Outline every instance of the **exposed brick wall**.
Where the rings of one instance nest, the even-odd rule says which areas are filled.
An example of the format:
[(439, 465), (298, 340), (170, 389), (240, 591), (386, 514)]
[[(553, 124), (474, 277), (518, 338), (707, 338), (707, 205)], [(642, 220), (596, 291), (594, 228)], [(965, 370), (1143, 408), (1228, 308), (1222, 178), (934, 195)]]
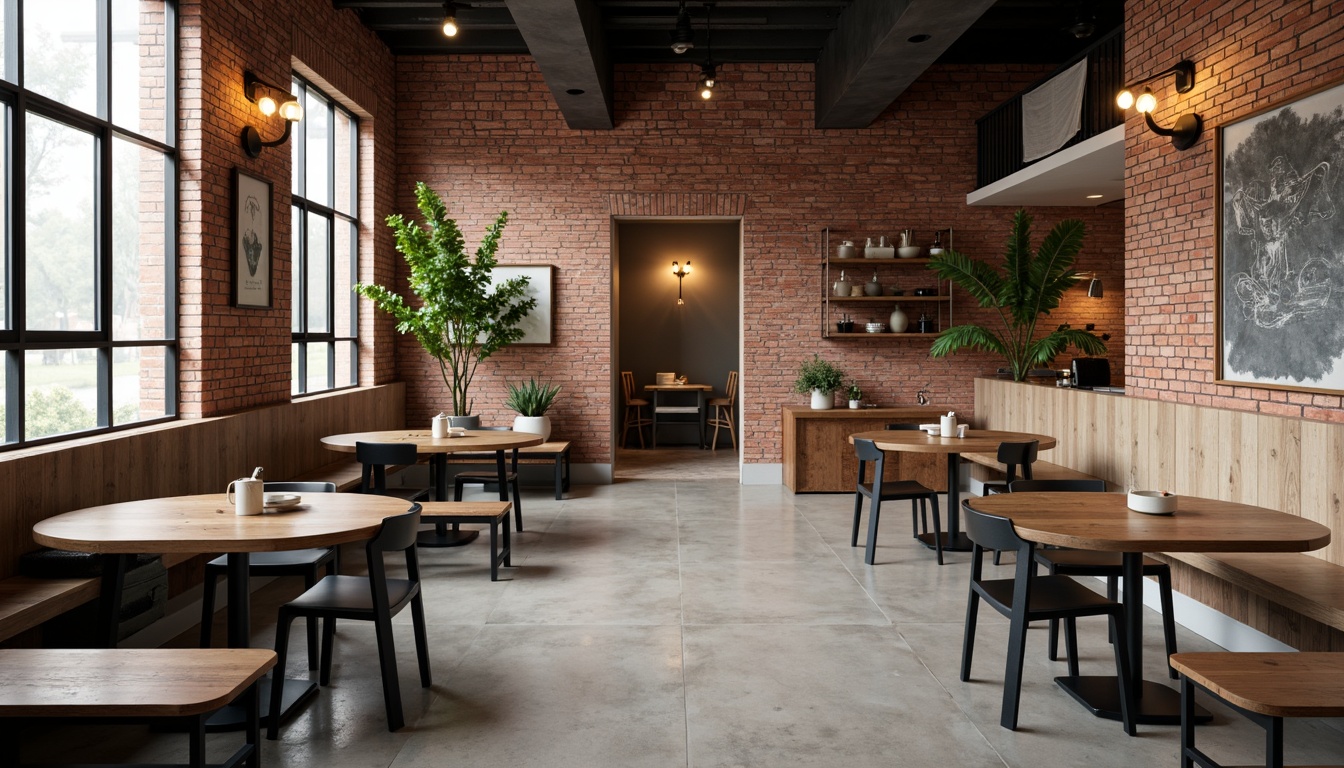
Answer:
[[(291, 303), (290, 145), (267, 149), (256, 160), (247, 156), (238, 138), (245, 124), (257, 125), (268, 140), (282, 129), (278, 117), (265, 122), (243, 94), (243, 72), (250, 69), (267, 81), (286, 88), (297, 64), (350, 98), (366, 120), (361, 138), (361, 160), (374, 170), (363, 187), (361, 245), (373, 246), (379, 255), (365, 269), (369, 279), (391, 275), (392, 244), (380, 221), (392, 208), (392, 149), (395, 145), (392, 56), (351, 10), (335, 11), (327, 0), (294, 0), (284, 3), (244, 0), (226, 3), (183, 0), (179, 6), (181, 51), (179, 84), (181, 152), (180, 270), (179, 275), (181, 358), (180, 410), (183, 416), (208, 416), (289, 400)], [(231, 307), (232, 180), (235, 167), (272, 182), (272, 308), (244, 309)], [(372, 339), (384, 341), (360, 373), (362, 382), (387, 381), (394, 376), (390, 325), (379, 318)], [(375, 320), (367, 309), (362, 318), (367, 329)], [(307, 30), (320, 30), (320, 40), (312, 41)]]
[(1217, 128), (1267, 106), (1285, 103), (1304, 93), (1344, 79), (1344, 18), (1336, 3), (1301, 0), (1256, 0), (1173, 3), (1156, 0), (1129, 0), (1126, 11), (1126, 74), (1129, 81), (1147, 76), (1186, 57), (1196, 66), (1196, 87), (1186, 94), (1175, 94), (1170, 82), (1162, 82), (1156, 121), (1170, 126), (1181, 113), (1200, 113), (1206, 128), (1196, 146), (1178, 153), (1165, 138), (1150, 133), (1133, 113), (1126, 127), (1126, 176), (1127, 382), (1133, 394), (1144, 397), (1332, 421), (1344, 421), (1344, 397), (1216, 384), (1214, 258), (1218, 240), (1215, 228), (1217, 199), (1215, 133)]
[[(402, 57), (397, 60), (397, 210), (412, 213), (414, 181), (424, 180), (440, 192), (472, 245), (501, 209), (511, 213), (498, 258), (509, 263), (557, 264), (555, 346), (505, 350), (483, 363), (474, 387), (475, 410), (488, 423), (507, 423), (513, 416), (501, 407), (505, 381), (541, 374), (565, 386), (552, 415), (555, 434), (576, 441), (576, 462), (610, 462), (614, 412), (611, 216), (627, 211), (666, 211), (686, 200), (744, 199), (742, 431), (746, 463), (780, 462), (780, 404), (805, 402), (789, 392), (798, 364), (816, 352), (836, 363), (880, 404), (912, 404), (916, 389), (931, 381), (935, 405), (969, 413), (973, 407), (973, 377), (998, 366), (988, 355), (966, 355), (930, 362), (924, 341), (822, 340), (818, 321), (822, 290), (820, 229), (828, 224), (891, 234), (903, 228), (954, 227), (956, 249), (991, 259), (1000, 254), (1012, 209), (966, 207), (965, 196), (975, 184), (975, 119), (1043, 73), (1039, 68), (946, 66), (932, 68), (868, 129), (818, 130), (813, 125), (813, 68), (809, 65), (725, 65), (722, 94), (707, 104), (694, 97), (693, 66), (620, 65), (615, 72), (616, 129), (609, 131), (568, 130), (533, 62), (525, 57)], [(1080, 287), (1051, 322), (1093, 323), (1113, 336), (1113, 357), (1124, 346), (1120, 318), (1123, 209), (1119, 207), (1035, 210), (1038, 237), (1060, 218), (1081, 217), (1092, 229), (1080, 269), (1097, 270), (1108, 285), (1107, 299), (1087, 304)], [(420, 425), (450, 402), (436, 365), (411, 339), (398, 342), (399, 371), (407, 383), (407, 423)], [(960, 294), (957, 321), (975, 316)]]

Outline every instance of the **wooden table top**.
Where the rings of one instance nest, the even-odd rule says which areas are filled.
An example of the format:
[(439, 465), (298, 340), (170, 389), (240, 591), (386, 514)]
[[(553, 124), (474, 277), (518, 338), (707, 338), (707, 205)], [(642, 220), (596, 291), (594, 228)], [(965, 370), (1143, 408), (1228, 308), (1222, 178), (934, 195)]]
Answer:
[(1056, 447), (1056, 438), (1044, 435), (1020, 432), (968, 429), (966, 438), (932, 436), (921, 430), (881, 430), (857, 433), (849, 436), (850, 445), (857, 439), (867, 439), (873, 441), (880, 450), (916, 453), (969, 453), (996, 452), (1001, 442), (1024, 442), (1037, 439), (1039, 451)]
[(714, 386), (705, 384), (672, 384), (668, 385), (648, 384), (644, 386), (644, 391), (712, 391)]
[(331, 450), (350, 453), (354, 453), (356, 442), (390, 443), (409, 442), (414, 443), (419, 454), (434, 454), (507, 450), (541, 445), (544, 441), (540, 435), (522, 432), (489, 430), (468, 430), (465, 436), (456, 438), (434, 438), (430, 430), (403, 430), (394, 430), (341, 434), (322, 437), (321, 442)]
[(386, 496), (344, 493), (302, 493), (302, 503), (289, 510), (249, 516), (235, 515), (234, 506), (221, 493), (151, 499), (98, 506), (69, 512), (40, 521), (33, 528), (34, 538), (41, 546), (104, 554), (243, 552), (282, 551), (368, 540), (378, 532), (384, 519), (404, 512), (411, 506), (405, 500)]
[(1168, 516), (1142, 514), (1128, 509), (1126, 493), (1087, 493), (1033, 492), (1001, 494), (969, 499), (966, 504), (978, 511), (1010, 518), (1019, 536), (1043, 544), (1093, 550), (1129, 552), (1306, 552), (1328, 545), (1331, 533), (1325, 526), (1298, 516), (1254, 506), (1181, 495), (1176, 513)]
[(1344, 717), (1344, 652), (1205, 652), (1177, 654), (1170, 657), (1171, 664), (1179, 672), (1185, 673), (1227, 701), (1250, 711), (1277, 717)]
[(0, 649), (0, 716), (70, 717), (143, 716), (186, 716), (208, 713), (230, 702), (276, 663), (276, 653), (270, 649), (178, 648), (133, 649)]

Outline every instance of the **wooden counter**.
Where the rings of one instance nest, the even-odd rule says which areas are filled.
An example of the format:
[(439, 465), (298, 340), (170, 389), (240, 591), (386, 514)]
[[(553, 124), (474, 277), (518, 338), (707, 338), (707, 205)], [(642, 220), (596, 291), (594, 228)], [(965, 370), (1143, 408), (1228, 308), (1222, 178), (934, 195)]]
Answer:
[[(857, 476), (857, 464), (853, 447), (846, 442), (848, 435), (858, 432), (881, 430), (889, 423), (934, 423), (947, 411), (925, 407), (907, 407), (813, 410), (806, 406), (786, 405), (782, 410), (784, 484), (795, 493), (822, 492), (853, 492)], [(886, 479), (917, 479), (931, 489), (946, 491), (946, 468), (941, 456), (899, 455), (891, 454), (886, 457)]]

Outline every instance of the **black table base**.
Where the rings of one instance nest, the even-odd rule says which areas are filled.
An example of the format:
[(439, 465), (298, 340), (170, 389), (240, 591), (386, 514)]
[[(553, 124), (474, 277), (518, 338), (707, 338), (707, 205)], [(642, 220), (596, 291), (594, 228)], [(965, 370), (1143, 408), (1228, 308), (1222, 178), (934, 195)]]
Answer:
[[(1096, 716), (1118, 721), (1121, 720), (1118, 680), (1115, 676), (1092, 676), (1070, 677), (1056, 677), (1056, 683)], [(1170, 688), (1158, 682), (1144, 680), (1141, 684), (1136, 723), (1148, 725), (1181, 725), (1181, 703), (1179, 691)], [(1212, 719), (1211, 712), (1201, 707), (1195, 706), (1195, 723), (1207, 723)]]
[[(283, 679), (281, 683), (284, 686), (280, 716), (282, 722), (290, 717), (294, 711), (316, 695), (318, 691), (318, 685), (310, 680), (298, 679)], [(245, 708), (237, 703), (220, 709), (209, 718), (206, 723), (207, 732), (235, 731), (244, 729), (247, 725), (247, 713)], [(267, 725), (271, 716), (270, 707), (270, 691), (274, 681), (271, 675), (258, 680), (260, 700), (260, 719), (263, 726)]]
[[(942, 538), (942, 547), (943, 551), (965, 552), (972, 550), (972, 543), (970, 539), (965, 533), (959, 532), (955, 535), (948, 532), (940, 532), (936, 534)], [(935, 534), (931, 532), (919, 534), (917, 538), (924, 546), (930, 549), (935, 549)]]

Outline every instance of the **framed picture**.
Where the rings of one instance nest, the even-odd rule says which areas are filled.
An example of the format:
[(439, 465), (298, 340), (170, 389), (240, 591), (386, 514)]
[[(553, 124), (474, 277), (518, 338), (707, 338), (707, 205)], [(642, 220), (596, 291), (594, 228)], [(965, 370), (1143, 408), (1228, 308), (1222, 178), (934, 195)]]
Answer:
[(553, 344), (553, 309), (554, 267), (550, 265), (496, 265), (492, 271), (492, 285), (515, 277), (524, 276), (528, 277), (527, 295), (537, 301), (536, 307), (523, 321), (521, 326), (524, 331), (524, 337), (514, 345), (541, 346)]
[(272, 258), (272, 183), (235, 169), (234, 175), (233, 224), (233, 281), (232, 304), (239, 307), (269, 308), (271, 304)]
[(1217, 376), (1220, 383), (1270, 388), (1336, 393), (1344, 392), (1344, 207), (1344, 188), (1339, 181), (1344, 170), (1344, 84), (1336, 84), (1227, 124), (1217, 131), (1218, 172), (1217, 247), (1215, 282)]

